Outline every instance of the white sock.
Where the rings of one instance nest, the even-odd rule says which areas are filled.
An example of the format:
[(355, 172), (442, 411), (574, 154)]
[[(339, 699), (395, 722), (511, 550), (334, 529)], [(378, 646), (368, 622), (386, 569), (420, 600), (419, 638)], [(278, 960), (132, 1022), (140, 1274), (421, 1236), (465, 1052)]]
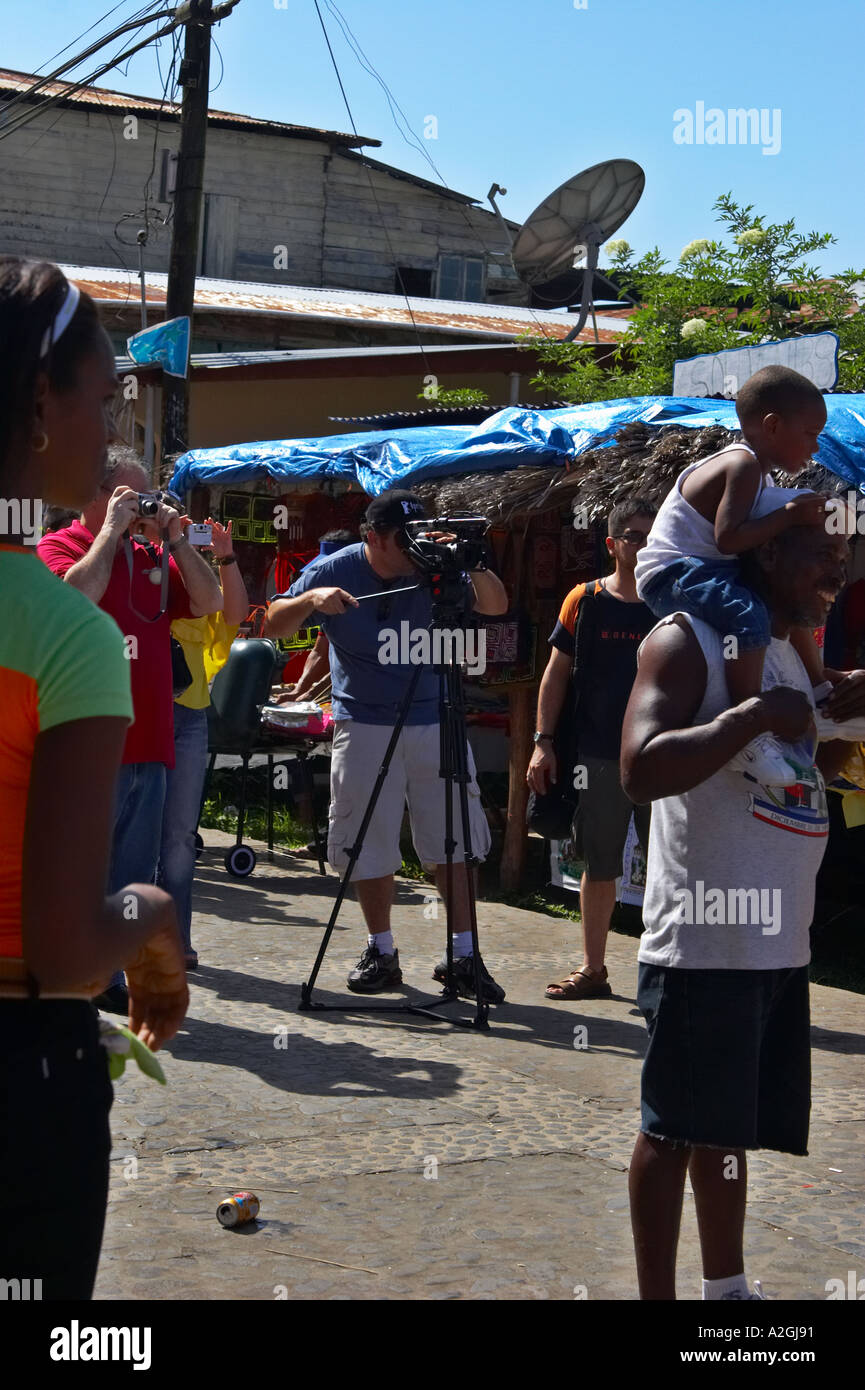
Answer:
[(473, 950), (472, 935), (471, 931), (453, 933), (453, 950), (455, 959), (465, 958), (473, 956)]
[(387, 932), (379, 933), (375, 935), (368, 933), (368, 945), (376, 947), (382, 955), (393, 954), (395, 948), (392, 931), (388, 930)]
[(745, 1273), (716, 1280), (702, 1279), (702, 1301), (716, 1301), (729, 1294), (738, 1294), (744, 1299), (749, 1298), (749, 1291)]

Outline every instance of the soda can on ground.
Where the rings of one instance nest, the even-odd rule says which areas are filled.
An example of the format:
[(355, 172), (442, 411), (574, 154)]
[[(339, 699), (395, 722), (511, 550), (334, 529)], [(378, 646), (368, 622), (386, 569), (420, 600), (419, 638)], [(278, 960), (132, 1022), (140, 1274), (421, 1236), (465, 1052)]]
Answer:
[(236, 1193), (221, 1203), (217, 1209), (217, 1218), (222, 1225), (227, 1228), (233, 1228), (254, 1220), (260, 1209), (260, 1201), (254, 1193), (244, 1191)]

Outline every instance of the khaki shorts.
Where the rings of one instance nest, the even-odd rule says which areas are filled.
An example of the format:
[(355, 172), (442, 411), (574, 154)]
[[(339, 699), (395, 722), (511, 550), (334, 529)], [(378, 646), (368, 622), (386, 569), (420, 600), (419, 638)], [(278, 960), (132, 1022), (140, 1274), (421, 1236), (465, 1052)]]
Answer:
[[(432, 866), (445, 863), (445, 781), (439, 777), (440, 757), (439, 723), (403, 727), (388, 772), (365, 835), (362, 850), (352, 876), (353, 881), (381, 877), (398, 872), (402, 862), (399, 840), (404, 810), (408, 803), (413, 844), (422, 864)], [(328, 859), (334, 870), (344, 871), (390, 739), (392, 727), (337, 720), (334, 729), (331, 771), (331, 799), (328, 834)], [(468, 766), (472, 779), (468, 786), (469, 825), (473, 855), (482, 862), (490, 849), (490, 831), (481, 803), (472, 752), (468, 747)], [(454, 787), (453, 801), (455, 864), (464, 862), (458, 787)]]

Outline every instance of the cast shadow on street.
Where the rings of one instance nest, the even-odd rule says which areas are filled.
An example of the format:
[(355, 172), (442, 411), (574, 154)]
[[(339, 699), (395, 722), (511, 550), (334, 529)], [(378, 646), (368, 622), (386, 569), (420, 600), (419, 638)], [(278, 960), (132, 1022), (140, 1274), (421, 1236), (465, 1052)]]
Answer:
[[(647, 1038), (643, 1024), (578, 1012), (573, 1005), (527, 1005), (506, 1002), (489, 1010), (490, 1031), (480, 1036), (488, 1040), (516, 1042), (574, 1053), (604, 1052), (642, 1058)], [(346, 1008), (304, 1011), (303, 1017), (326, 1024), (341, 1023), (358, 1027), (369, 1026), (398, 1028), (412, 1035), (451, 1027), (444, 1021), (454, 1012), (467, 1019), (474, 1016), (474, 1001), (461, 1000), (440, 1009), (442, 1023), (383, 1010), (376, 1016), (377, 1005), (407, 1003), (426, 1005), (439, 998), (438, 988), (431, 980), (429, 992), (404, 986), (402, 990), (361, 1000), (345, 991), (336, 992), (317, 988), (313, 1000), (326, 1005), (345, 1004)], [(281, 982), (251, 974), (204, 965), (195, 974), (193, 983), (214, 992), (217, 998), (259, 1005), (278, 1011), (292, 1036), (291, 1017), (297, 1013), (300, 997), (300, 983)], [(576, 1030), (585, 1027), (584, 1039), (579, 1039)], [(298, 974), (301, 979), (308, 975), (308, 967)]]
[[(338, 890), (338, 880), (333, 874), (323, 877), (316, 872), (309, 873), (305, 863), (303, 876), (238, 880), (231, 877), (216, 863), (196, 866), (193, 904), (194, 912), (234, 923), (248, 921), (257, 925), (271, 923), (288, 927), (317, 925), (321, 931), (328, 918)], [(296, 910), (293, 903), (295, 897), (321, 899), (321, 908), (317, 917), (304, 915)], [(399, 885), (394, 900), (396, 907), (418, 902), (418, 894), (413, 890)], [(355, 901), (351, 888), (343, 905), (343, 911)], [(335, 930), (342, 931), (347, 928), (338, 918)], [(285, 901), (273, 900), (284, 893)]]
[(865, 1036), (861, 1033), (852, 1033), (811, 1025), (811, 1046), (825, 1051), (843, 1054), (865, 1055)]
[(455, 1063), (425, 1060), (409, 1056), (381, 1056), (373, 1048), (357, 1042), (320, 1041), (303, 1034), (292, 1034), (290, 1024), (284, 1040), (276, 1034), (188, 1017), (181, 1032), (166, 1047), (166, 1051), (178, 1059), (224, 1066), (256, 1076), (276, 1089), (300, 1095), (343, 1096), (347, 1099), (378, 1096), (429, 1100), (457, 1093), (462, 1068)]

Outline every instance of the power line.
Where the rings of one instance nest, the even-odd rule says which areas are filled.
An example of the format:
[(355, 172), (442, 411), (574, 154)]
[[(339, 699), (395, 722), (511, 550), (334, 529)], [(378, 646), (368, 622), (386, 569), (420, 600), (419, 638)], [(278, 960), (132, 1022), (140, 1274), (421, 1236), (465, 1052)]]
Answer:
[[(78, 43), (113, 14), (122, 7), (126, 0), (119, 0), (118, 4), (97, 20), (63, 48), (39, 65), (35, 73), (39, 73), (41, 69), (59, 57), (74, 45)], [(154, 2), (138, 11), (130, 18), (135, 19), (146, 15), (147, 11), (156, 9), (163, 0), (154, 0)]]
[[(427, 373), (433, 375), (420, 334), (420, 329), (413, 312), (399, 269), (389, 231), (372, 178), (372, 173), (361, 152), (362, 167), (365, 169), (370, 189), (387, 243), (392, 265), (401, 286), (409, 318), (417, 338), (418, 345)], [(344, 101), (353, 133), (358, 140), (358, 132), (318, 2), (313, 0), (331, 60)]]
[[(421, 154), (447, 192), (453, 193), (428, 151), (417, 140), (406, 115), (385, 81), (368, 58), (348, 23), (333, 0), (325, 0), (327, 7), (338, 23), (348, 44), (362, 68), (378, 83), (385, 95), (395, 128), (408, 146)], [(483, 237), (479, 228), (473, 224), (466, 208), (461, 203), (458, 208), (470, 235), (477, 242), (485, 257), (503, 254), (493, 250)], [(550, 337), (546, 327), (538, 317), (534, 307), (529, 304), (528, 309), (542, 337)], [(397, 111), (401, 120), (397, 120)]]
[[(132, 22), (117, 30), (36, 83), (15, 98), (5, 109), (4, 113), (26, 104), (26, 108), (18, 117), (0, 124), (0, 140), (35, 120), (39, 114), (94, 83), (101, 76), (152, 43), (172, 32), (186, 21), (176, 18), (176, 11), (164, 10), (145, 19)], [(30, 105), (37, 92), (50, 82), (58, 80), (62, 73), (79, 66), (88, 57), (112, 41), (122, 33), (165, 16), (171, 16), (171, 23), (125, 51), (117, 55), (81, 80), (63, 84), (64, 89), (34, 106)]]

